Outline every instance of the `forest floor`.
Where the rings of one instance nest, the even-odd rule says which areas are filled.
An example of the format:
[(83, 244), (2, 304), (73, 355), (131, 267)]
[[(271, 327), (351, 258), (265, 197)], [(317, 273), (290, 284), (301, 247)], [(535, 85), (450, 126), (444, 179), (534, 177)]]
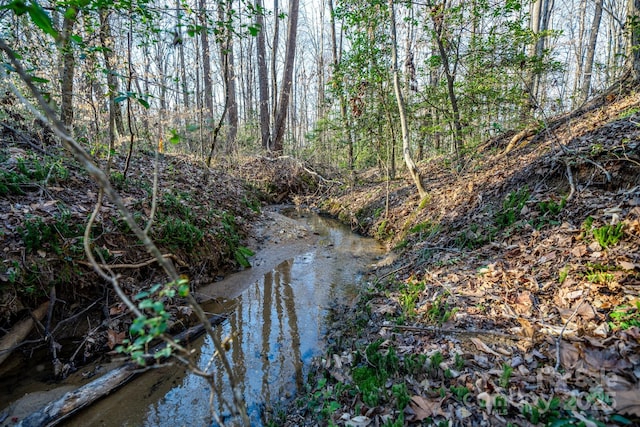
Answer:
[[(468, 153), (462, 170), (442, 156), (419, 164), (428, 196), (420, 201), (407, 175), (388, 182), (374, 171), (359, 174), (354, 185), (334, 171), (308, 167), (293, 159), (257, 157), (209, 169), (186, 156), (166, 155), (159, 164), (158, 208), (153, 212), (153, 154), (141, 152), (134, 157), (126, 175), (124, 157), (113, 158), (111, 179), (143, 227), (153, 217), (152, 238), (196, 288), (245, 265), (252, 226), (268, 226), (260, 205), (287, 202), (313, 206), (351, 225), (353, 230), (382, 240), (398, 255), (396, 264), (371, 270), (370, 282), (354, 306), (334, 308), (326, 355), (315, 363), (306, 391), (288, 408), (270, 415), (272, 424), (369, 426), (415, 424), (495, 425), (580, 424), (587, 426), (638, 423), (640, 411), (640, 95), (608, 98), (582, 114), (556, 118), (535, 131), (503, 135)], [(0, 240), (4, 254), (0, 269), (0, 341), (40, 306), (37, 330), (15, 349), (27, 353), (45, 347), (58, 376), (62, 378), (88, 361), (114, 349), (125, 338), (132, 318), (88, 265), (82, 249), (82, 230), (95, 204), (98, 189), (49, 137), (13, 114), (0, 128)], [(164, 277), (107, 199), (91, 234), (102, 262), (119, 275), (122, 286), (131, 296)], [(172, 332), (193, 321), (189, 309), (177, 303), (169, 306)], [(84, 336), (80, 344), (69, 344), (68, 337)], [(105, 151), (95, 150), (104, 166)]]
[(315, 425), (377, 426), (386, 425), (638, 425), (640, 416), (640, 95), (627, 97), (610, 96), (580, 115), (560, 117), (545, 124), (539, 131), (504, 135), (469, 153), (463, 172), (453, 172), (442, 157), (419, 164), (428, 196), (421, 201), (407, 175), (388, 184), (371, 174), (360, 176), (358, 185), (319, 200), (317, 206), (351, 225), (354, 230), (386, 241), (399, 255), (395, 266), (372, 272), (370, 283), (355, 306), (335, 309), (326, 356), (317, 361), (305, 395), (288, 409), (287, 426)]

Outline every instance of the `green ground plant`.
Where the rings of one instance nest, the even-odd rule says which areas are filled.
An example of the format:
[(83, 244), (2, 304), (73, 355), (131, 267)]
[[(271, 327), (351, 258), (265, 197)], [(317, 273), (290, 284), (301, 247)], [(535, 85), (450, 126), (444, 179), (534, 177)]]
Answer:
[[(156, 284), (147, 290), (136, 295), (133, 300), (138, 301), (138, 308), (143, 315), (135, 318), (129, 329), (130, 335), (134, 340), (127, 339), (123, 340), (123, 344), (116, 347), (116, 352), (127, 354), (131, 357), (133, 361), (142, 366), (147, 365), (148, 347), (152, 341), (158, 338), (167, 331), (170, 315), (166, 310), (164, 301), (169, 300), (177, 296), (186, 297), (190, 290), (187, 279), (181, 279), (177, 281), (164, 284)], [(167, 358), (172, 354), (172, 347), (168, 345), (151, 356), (156, 359)]]
[(222, 226), (222, 231), (218, 234), (227, 244), (229, 251), (240, 266), (247, 268), (251, 266), (248, 258), (254, 255), (254, 252), (240, 244), (241, 240), (238, 230), (236, 219), (234, 215), (228, 212), (223, 212), (220, 219), (220, 222)]
[(623, 229), (624, 225), (621, 221), (617, 225), (605, 225), (601, 227), (593, 229), (592, 232), (595, 239), (600, 245), (604, 249), (608, 249), (608, 248), (616, 245), (624, 235)]
[(39, 216), (32, 216), (19, 228), (27, 253), (34, 253), (41, 249), (50, 250), (60, 255), (68, 252), (73, 253), (77, 252), (72, 245), (68, 244), (71, 239), (80, 237), (83, 233), (84, 228), (82, 224), (78, 224), (74, 222), (68, 209), (61, 207), (58, 212), (54, 217), (52, 221), (45, 221), (43, 217)]
[(502, 373), (500, 377), (499, 382), (500, 387), (505, 388), (507, 388), (509, 384), (511, 376), (513, 372), (513, 368), (509, 365), (505, 363), (502, 367), (503, 369)]
[(516, 191), (510, 192), (503, 202), (502, 205), (502, 209), (495, 214), (495, 223), (498, 228), (503, 228), (508, 227), (515, 223), (519, 216), (521, 211), (530, 198), (530, 193), (528, 187), (526, 186)]
[(610, 320), (608, 323), (612, 330), (625, 330), (632, 327), (640, 327), (640, 300), (636, 300), (634, 303), (617, 306), (609, 315)]
[(540, 229), (546, 225), (559, 225), (560, 223), (558, 217), (566, 205), (567, 202), (566, 197), (563, 197), (560, 202), (556, 202), (555, 200), (551, 199), (544, 201), (538, 202), (538, 208), (540, 212), (541, 216), (537, 219), (535, 224), (532, 224), (535, 228)]
[(182, 248), (188, 251), (193, 250), (198, 243), (204, 238), (204, 232), (192, 223), (179, 218), (171, 217), (167, 217), (162, 220), (160, 226), (160, 230), (156, 236), (157, 242), (165, 244), (174, 249)]
[(584, 276), (587, 280), (593, 283), (602, 284), (611, 283), (614, 279), (614, 275), (609, 272), (617, 270), (617, 268), (612, 266), (597, 264), (588, 263), (586, 266), (587, 270)]
[(409, 280), (400, 286), (398, 299), (404, 318), (413, 319), (416, 315), (416, 305), (419, 297), (426, 287), (425, 281), (419, 281)]
[(428, 323), (438, 325), (436, 326), (441, 326), (448, 321), (456, 313), (458, 309), (450, 305), (447, 300), (446, 296), (440, 294), (430, 305), (426, 313), (426, 319)]

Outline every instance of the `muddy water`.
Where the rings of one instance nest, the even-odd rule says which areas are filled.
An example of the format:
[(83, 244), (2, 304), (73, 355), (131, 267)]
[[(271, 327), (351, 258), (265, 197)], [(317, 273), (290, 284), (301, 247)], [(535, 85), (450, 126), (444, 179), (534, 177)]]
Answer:
[[(363, 273), (384, 251), (374, 240), (361, 238), (334, 221), (312, 214), (297, 214), (289, 212), (287, 221), (276, 221), (275, 236), (267, 236), (262, 243), (263, 248), (252, 261), (252, 268), (201, 289), (199, 293), (216, 298), (204, 306), (211, 313), (228, 313), (229, 319), (216, 330), (221, 339), (233, 337), (227, 353), (248, 408), (253, 425), (263, 425), (263, 414), (290, 397), (302, 386), (307, 367), (312, 357), (321, 353), (327, 307), (332, 300), (349, 301), (356, 293), (363, 280)], [(146, 373), (107, 398), (80, 413), (65, 425), (139, 426), (190, 426), (213, 425), (209, 411), (210, 389), (205, 381), (174, 366), (154, 370)], [(201, 340), (195, 348), (200, 367), (216, 373), (217, 390), (224, 399), (231, 400), (227, 379), (218, 361), (209, 366), (215, 348), (208, 336)], [(228, 409), (220, 406), (219, 396), (214, 396), (213, 404), (227, 425), (240, 425)]]

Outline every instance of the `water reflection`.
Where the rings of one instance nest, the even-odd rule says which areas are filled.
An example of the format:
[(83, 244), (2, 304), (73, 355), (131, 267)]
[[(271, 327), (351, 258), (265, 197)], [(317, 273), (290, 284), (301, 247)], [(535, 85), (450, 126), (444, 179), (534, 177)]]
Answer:
[[(204, 306), (208, 312), (229, 314), (229, 320), (215, 330), (221, 340), (233, 335), (227, 353), (248, 408), (252, 425), (262, 425), (262, 415), (267, 408), (293, 395), (303, 384), (305, 369), (311, 358), (319, 353), (325, 325), (326, 307), (329, 301), (338, 298), (344, 300), (355, 294), (354, 290), (363, 270), (383, 251), (374, 240), (361, 238), (333, 221), (312, 215), (303, 219), (320, 237), (320, 243), (264, 272), (263, 276), (251, 283), (245, 283), (245, 291), (235, 290), (237, 297), (224, 303), (211, 303)], [(219, 395), (210, 400), (209, 386), (205, 380), (194, 375), (185, 375), (181, 368), (171, 380), (173, 386), (169, 391), (157, 384), (148, 384), (148, 398), (141, 399), (138, 392), (145, 387), (146, 375), (128, 392), (128, 385), (116, 394), (121, 398), (129, 392), (130, 405), (125, 409), (132, 412), (125, 423), (150, 426), (215, 425), (210, 415), (211, 406), (222, 416), (226, 425), (240, 425), (239, 420), (233, 419), (231, 409), (223, 406)], [(217, 391), (227, 402), (232, 402), (228, 380), (219, 361), (216, 357), (208, 372), (214, 372)], [(199, 365), (204, 369), (212, 359), (215, 349), (210, 337), (205, 337), (199, 350)], [(101, 420), (110, 419), (104, 425), (123, 425), (122, 420), (101, 416)], [(102, 402), (100, 411), (108, 410)], [(239, 283), (237, 275), (232, 283)]]

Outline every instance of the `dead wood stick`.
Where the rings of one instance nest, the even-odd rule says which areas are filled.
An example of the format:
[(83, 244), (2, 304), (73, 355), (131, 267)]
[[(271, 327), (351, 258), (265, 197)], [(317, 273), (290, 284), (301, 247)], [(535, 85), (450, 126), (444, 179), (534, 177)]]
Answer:
[(385, 326), (385, 327), (418, 332), (441, 333), (445, 333), (471, 335), (489, 335), (512, 340), (516, 341), (519, 340), (530, 340), (527, 337), (495, 331), (474, 329), (444, 328), (433, 326), (422, 326), (395, 325), (391, 326)]
[(32, 312), (30, 317), (16, 324), (0, 341), (0, 364), (5, 361), (18, 344), (26, 338), (32, 330), (34, 323), (34, 319), (42, 320), (46, 313), (49, 306), (49, 300), (40, 306)]
[[(157, 262), (157, 258), (151, 258), (149, 260), (135, 264), (97, 264), (100, 268), (119, 269), (134, 269), (143, 267)], [(167, 254), (162, 257), (172, 259), (180, 264), (182, 264), (175, 255), (171, 254)], [(90, 266), (94, 265), (90, 263), (85, 261), (76, 261), (80, 264)]]
[[(56, 425), (73, 414), (115, 391), (120, 387), (131, 381), (134, 377), (147, 370), (132, 362), (127, 362), (121, 366), (75, 390), (65, 393), (62, 397), (50, 403), (31, 414), (17, 425), (24, 427), (49, 426)], [(200, 324), (190, 328), (175, 336), (173, 340), (185, 342), (191, 341), (203, 334), (205, 330), (204, 325)], [(164, 348), (167, 343), (161, 343), (153, 348), (145, 359), (147, 366), (152, 366), (157, 362), (151, 355)], [(226, 318), (216, 315), (208, 319), (212, 326), (222, 323)]]

